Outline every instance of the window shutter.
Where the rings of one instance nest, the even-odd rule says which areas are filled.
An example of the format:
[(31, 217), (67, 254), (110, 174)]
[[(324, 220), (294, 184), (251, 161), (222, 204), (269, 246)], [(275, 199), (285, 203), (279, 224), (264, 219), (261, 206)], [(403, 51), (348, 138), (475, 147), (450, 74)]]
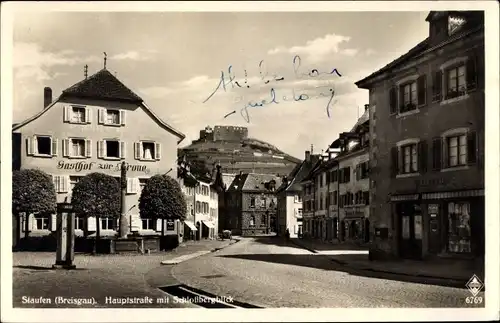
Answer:
[(392, 147), (391, 150), (391, 155), (392, 163), (391, 172), (393, 177), (395, 177), (398, 173), (399, 175), (399, 154), (398, 147)]
[(31, 214), (25, 213), (27, 218), (28, 223), (28, 227), (30, 233), (32, 231), (37, 228), (34, 226), (36, 225), (36, 221), (34, 221), (34, 214)]
[(121, 159), (125, 159), (126, 157), (126, 142), (121, 141), (120, 144), (120, 157)]
[(432, 155), (433, 165), (432, 163), (433, 170), (439, 170), (441, 169), (442, 161), (442, 139), (440, 138), (434, 138), (433, 141), (433, 157)]
[(70, 106), (64, 106), (63, 109), (63, 122), (70, 122), (71, 115), (70, 115), (71, 113)]
[(161, 231), (162, 229), (162, 222), (161, 224), (162, 219), (157, 219), (156, 222), (156, 231)]
[(156, 160), (160, 160), (161, 158), (161, 144), (159, 143), (155, 143), (155, 158)]
[(98, 140), (96, 144), (97, 144), (97, 158), (103, 158), (103, 141)]
[(63, 157), (69, 157), (70, 155), (70, 148), (69, 150), (70, 144), (70, 139), (64, 139), (63, 142)]
[(134, 145), (135, 158), (136, 160), (140, 160), (141, 158), (141, 143), (139, 142), (135, 142)]
[(52, 179), (55, 191), (57, 194), (59, 191), (59, 176), (52, 176)]
[(34, 153), (34, 143), (35, 141), (33, 137), (27, 137), (26, 139), (26, 143), (27, 155), (33, 155)]
[(427, 141), (423, 140), (418, 143), (418, 170), (421, 174), (427, 172)]
[(101, 124), (105, 124), (105, 120), (106, 110), (103, 109), (99, 109), (98, 112), (98, 123)]
[(54, 232), (55, 231), (57, 230), (57, 219), (56, 214), (51, 214), (50, 217), (50, 230)]
[(88, 217), (85, 222), (86, 222), (87, 226), (87, 230), (90, 232), (92, 232), (96, 231), (97, 228), (96, 223), (96, 217)]
[[(398, 103), (397, 107), (399, 108), (399, 113), (401, 113), (404, 108), (404, 86), (399, 86), (398, 99)], [(405, 111), (404, 109), (403, 111)]]
[(134, 179), (135, 183), (135, 191), (138, 195), (140, 192), (140, 179), (138, 178), (136, 178)]
[(441, 70), (434, 72), (432, 83), (433, 81), (432, 87), (433, 91), (432, 92), (432, 101), (441, 101), (442, 95), (442, 76), (443, 74)]
[(51, 155), (53, 156), (57, 156), (58, 154), (58, 142), (57, 138), (51, 138)]
[(427, 82), (427, 75), (422, 75), (418, 77), (417, 82), (417, 87), (418, 95), (417, 93), (418, 102), (418, 106), (421, 106), (426, 105)]
[(133, 186), (132, 188), (133, 184), (133, 178), (127, 178), (126, 181), (127, 179), (126, 188), (126, 193), (128, 194), (132, 194), (133, 192)]
[(476, 163), (477, 159), (477, 153), (476, 136), (476, 132), (469, 132), (467, 135), (467, 160), (469, 164), (473, 164)]
[(63, 188), (62, 192), (64, 193), (68, 193), (69, 191), (69, 187), (70, 177), (68, 176), (62, 176), (61, 175), (63, 184)]
[(471, 57), (470, 56), (466, 63), (466, 74), (467, 90), (472, 90), (476, 88), (477, 88), (477, 59), (476, 55)]
[(441, 143), (442, 150), (441, 148), (442, 154), (442, 160), (441, 164), (442, 168), (445, 168), (449, 166), (448, 147), (448, 145), (447, 138), (442, 138), (442, 145)]
[(92, 123), (91, 122), (91, 109), (87, 107), (85, 109), (85, 122), (88, 124)]
[(92, 156), (92, 147), (91, 140), (87, 139), (89, 140), (85, 140), (86, 157), (88, 157), (88, 158)]
[(397, 105), (396, 88), (394, 87), (392, 87), (389, 92), (390, 113), (390, 114), (394, 114), (397, 113)]
[(126, 119), (126, 111), (124, 110), (120, 110), (120, 123), (121, 125), (125, 125)]

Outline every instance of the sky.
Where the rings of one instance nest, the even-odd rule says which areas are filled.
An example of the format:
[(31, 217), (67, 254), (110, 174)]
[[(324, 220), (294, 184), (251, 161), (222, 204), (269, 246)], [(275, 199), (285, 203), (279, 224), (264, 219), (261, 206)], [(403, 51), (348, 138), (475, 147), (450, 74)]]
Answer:
[(20, 122), (43, 109), (43, 87), (52, 87), (54, 99), (65, 89), (84, 79), (84, 65), (88, 65), (89, 76), (103, 68), (103, 52), (107, 53), (107, 69), (138, 95), (165, 121), (186, 135), (181, 147), (198, 138), (199, 130), (209, 125), (231, 125), (248, 127), (250, 136), (270, 143), (287, 153), (302, 159), (305, 151), (314, 145), (314, 152), (318, 153), (336, 139), (340, 132), (350, 130), (368, 102), (368, 91), (356, 88), (355, 83), (406, 52), (428, 35), (427, 12), (143, 12), (40, 12), (14, 15), (14, 42), (13, 55), (14, 73), (13, 122)]

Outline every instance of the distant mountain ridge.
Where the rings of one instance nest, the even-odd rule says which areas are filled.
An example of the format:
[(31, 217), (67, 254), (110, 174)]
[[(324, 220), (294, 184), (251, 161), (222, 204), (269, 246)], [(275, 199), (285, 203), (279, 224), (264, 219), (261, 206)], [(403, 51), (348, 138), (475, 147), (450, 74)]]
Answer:
[(282, 151), (275, 146), (262, 140), (248, 137), (248, 130), (246, 127), (228, 126), (215, 126), (213, 130), (209, 125), (205, 129), (200, 131), (200, 138), (194, 141), (189, 145), (180, 149), (178, 154), (181, 159), (185, 156), (187, 161), (203, 162), (208, 170), (213, 170), (216, 163), (220, 164), (224, 173), (232, 174), (236, 174), (240, 172), (270, 174), (283, 176), (287, 175), (302, 161)]

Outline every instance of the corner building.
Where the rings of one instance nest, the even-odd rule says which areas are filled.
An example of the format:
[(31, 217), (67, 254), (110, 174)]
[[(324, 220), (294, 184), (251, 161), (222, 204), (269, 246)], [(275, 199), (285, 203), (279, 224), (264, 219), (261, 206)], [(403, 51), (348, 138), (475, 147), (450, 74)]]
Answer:
[[(177, 146), (185, 136), (164, 122), (145, 104), (143, 100), (129, 89), (107, 70), (104, 69), (63, 91), (61, 95), (53, 101), (51, 88), (45, 88), (44, 97), (44, 107), (34, 116), (18, 124), (13, 126), (13, 170), (37, 168), (51, 175), (53, 179), (57, 195), (57, 202), (71, 202), (71, 193), (74, 186), (83, 176), (93, 172), (99, 172), (119, 178), (122, 161), (127, 163), (126, 213), (129, 217), (130, 231), (145, 235), (155, 235), (162, 230), (161, 220), (140, 218), (138, 205), (140, 194), (146, 180), (153, 175), (166, 173), (173, 178), (177, 178)], [(46, 236), (56, 230), (55, 214), (28, 215), (30, 236)], [(97, 224), (94, 218), (89, 218), (87, 223), (80, 217), (75, 219), (76, 236), (83, 235), (84, 225), (91, 235), (96, 231), (96, 225), (100, 225), (103, 236), (116, 234), (118, 222), (111, 219), (101, 219), (101, 223)], [(169, 222), (165, 227), (174, 234), (182, 224)], [(24, 236), (24, 224), (13, 230), (16, 236)]]
[(464, 12), (430, 12), (426, 20), (429, 24), (429, 36), (404, 55), (355, 84), (360, 88), (368, 89), (371, 109), (370, 194), (370, 221), (373, 225), (373, 246), (370, 251), (373, 256), (391, 256), (420, 259), (424, 258), (484, 259), (485, 210), (484, 203), (485, 112), (484, 89), (484, 15), (482, 11)]

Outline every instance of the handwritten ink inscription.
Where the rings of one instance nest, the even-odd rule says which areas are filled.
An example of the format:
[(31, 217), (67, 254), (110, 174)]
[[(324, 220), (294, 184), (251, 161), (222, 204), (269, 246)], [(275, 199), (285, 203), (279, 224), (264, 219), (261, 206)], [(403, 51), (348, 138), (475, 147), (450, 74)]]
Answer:
[[(240, 111), (242, 117), (248, 122), (250, 122), (248, 108), (257, 108), (272, 104), (278, 104), (283, 101), (299, 102), (323, 97), (327, 97), (328, 101), (326, 107), (326, 112), (329, 119), (331, 117), (331, 106), (336, 102), (332, 102), (335, 92), (329, 81), (327, 86), (317, 86), (314, 88), (327, 88), (329, 89), (318, 94), (314, 95), (305, 91), (297, 95), (292, 87), (292, 97), (284, 95), (279, 96), (277, 93), (278, 89), (274, 86), (270, 88), (267, 99), (252, 100), (246, 103)], [(244, 82), (240, 81), (236, 81), (236, 77), (233, 71), (233, 66), (230, 65), (226, 73), (222, 70), (218, 84), (211, 94), (202, 102), (205, 103), (213, 97), (219, 91), (227, 92), (228, 88), (235, 89), (248, 89), (252, 86), (248, 84), (248, 72), (244, 70), (245, 77)], [(325, 75), (331, 75), (342, 76), (339, 71), (335, 68), (328, 72), (322, 72), (317, 69), (312, 69), (306, 73), (300, 72), (301, 63), (301, 59), (299, 55), (295, 55), (293, 59), (293, 71), (296, 79), (315, 78)], [(261, 60), (258, 65), (259, 69), (260, 80), (266, 85), (283, 81), (286, 79), (283, 76), (276, 74), (269, 75), (265, 61)], [(242, 96), (235, 99), (235, 104), (243, 100)], [(233, 111), (224, 116), (225, 119), (237, 111)]]
[[(76, 172), (96, 170), (98, 171), (102, 170), (106, 170), (118, 172), (122, 170), (122, 166), (121, 162), (119, 163), (101, 163), (81, 161), (75, 162), (67, 162), (62, 160), (58, 162), (57, 167), (59, 169), (69, 170), (73, 170)], [(143, 172), (147, 174), (150, 173), (150, 169), (144, 165), (133, 165), (127, 164), (126, 167), (127, 171), (138, 172)]]

